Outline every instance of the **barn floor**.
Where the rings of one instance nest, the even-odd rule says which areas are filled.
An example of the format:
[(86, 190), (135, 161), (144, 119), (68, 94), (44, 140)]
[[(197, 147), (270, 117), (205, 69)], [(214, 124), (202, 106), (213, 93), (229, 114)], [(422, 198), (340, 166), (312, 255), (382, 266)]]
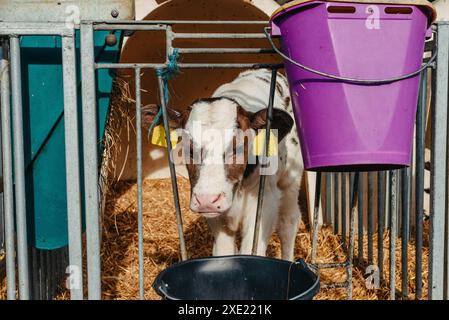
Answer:
[[(118, 183), (108, 196), (104, 221), (102, 252), (103, 299), (139, 299), (138, 271), (138, 250), (136, 185), (132, 183)], [(167, 178), (163, 180), (145, 180), (143, 187), (144, 191), (143, 204), (144, 219), (145, 285), (146, 299), (159, 299), (158, 295), (152, 290), (151, 285), (156, 275), (165, 268), (179, 260), (178, 241), (170, 182)], [(189, 181), (180, 177), (179, 188), (184, 219), (185, 235), (188, 252), (191, 258), (211, 255), (212, 240), (205, 219), (188, 211), (189, 195)], [(321, 230), (319, 237), (318, 262), (344, 261), (345, 255), (338, 236), (333, 235), (331, 228), (327, 227)], [(368, 300), (389, 299), (388, 283), (383, 283), (381, 289), (371, 290), (366, 288), (363, 269), (355, 267), (354, 272), (354, 299), (364, 299)], [(305, 226), (301, 226), (297, 237), (295, 257), (310, 260), (310, 235)], [(321, 283), (346, 281), (345, 269), (333, 269), (321, 272)], [(409, 256), (409, 273), (408, 278), (410, 297), (414, 299), (414, 247), (411, 243), (408, 248)], [(342, 289), (321, 290), (315, 299), (346, 299), (346, 290)], [(401, 244), (398, 239), (396, 247), (396, 282), (399, 298), (401, 282), (400, 277)], [(427, 267), (428, 247), (425, 241), (423, 256), (423, 294), (427, 293)], [(280, 244), (275, 234), (268, 249), (268, 256), (280, 257)], [(384, 237), (384, 270), (387, 281), (389, 276), (388, 233)], [(68, 299), (69, 295), (67, 290), (63, 289), (56, 299)], [(4, 299), (4, 283), (0, 287), (0, 299)], [(377, 239), (374, 237), (374, 252), (377, 257)], [(365, 238), (365, 256), (367, 251), (367, 243)], [(427, 234), (427, 225), (424, 230)]]

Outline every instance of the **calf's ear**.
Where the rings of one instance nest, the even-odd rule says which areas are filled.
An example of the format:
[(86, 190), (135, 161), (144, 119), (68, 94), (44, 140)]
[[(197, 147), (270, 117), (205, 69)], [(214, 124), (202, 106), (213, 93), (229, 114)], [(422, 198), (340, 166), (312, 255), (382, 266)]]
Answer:
[[(290, 114), (282, 110), (274, 108), (273, 111), (273, 118), (271, 124), (271, 129), (278, 129), (278, 140), (282, 141), (285, 137), (291, 130), (294, 124), (294, 121)], [(251, 127), (256, 130), (265, 129), (267, 120), (267, 109), (263, 109), (251, 115), (250, 121), (251, 119)]]
[[(143, 126), (147, 128), (151, 125), (156, 118), (160, 108), (159, 106), (153, 104), (147, 105), (142, 107), (142, 114)], [(170, 108), (167, 108), (167, 112), (169, 120), (169, 124), (170, 128), (176, 129), (182, 127), (183, 121), (183, 117), (182, 113)], [(162, 114), (155, 125), (163, 123)]]

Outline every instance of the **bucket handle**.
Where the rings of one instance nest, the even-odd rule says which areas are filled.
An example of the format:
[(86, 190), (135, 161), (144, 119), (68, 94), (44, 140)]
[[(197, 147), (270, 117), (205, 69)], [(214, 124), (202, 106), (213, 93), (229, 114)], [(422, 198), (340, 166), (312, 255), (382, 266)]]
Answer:
[[(157, 286), (153, 284), (153, 288), (158, 294), (162, 294), (165, 299), (174, 300), (179, 300), (179, 299), (172, 296), (168, 293), (165, 291), (163, 283), (158, 286)], [(156, 281), (155, 282), (156, 284)]]
[(278, 54), (284, 59), (298, 67), (305, 70), (318, 75), (332, 79), (357, 84), (364, 84), (368, 85), (379, 84), (385, 84), (395, 82), (406, 79), (411, 78), (419, 74), (433, 64), (436, 59), (437, 55), (437, 49), (434, 53), (428, 62), (424, 64), (421, 68), (411, 73), (401, 76), (385, 79), (373, 80), (375, 79), (361, 79), (339, 76), (333, 75), (313, 69), (302, 64), (298, 62), (287, 56), (278, 49), (276, 45), (275, 45), (271, 36), (271, 27), (265, 27), (264, 32), (268, 40), (274, 51)]

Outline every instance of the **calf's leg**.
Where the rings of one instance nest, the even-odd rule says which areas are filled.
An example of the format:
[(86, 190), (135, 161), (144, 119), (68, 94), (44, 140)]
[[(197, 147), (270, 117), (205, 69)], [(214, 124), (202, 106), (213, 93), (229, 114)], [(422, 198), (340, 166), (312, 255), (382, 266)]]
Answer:
[(283, 191), (283, 195), (279, 212), (279, 218), (277, 228), (277, 232), (279, 236), (281, 243), (281, 251), (282, 259), (287, 260), (293, 261), (294, 257), (294, 249), (296, 237), (301, 217), (298, 201), (299, 189), (293, 188), (289, 188)]
[[(258, 246), (256, 254), (260, 256), (266, 256), (266, 252), (269, 241), (276, 225), (279, 207), (280, 194), (277, 187), (272, 188), (268, 187), (266, 190), (263, 208), (261, 215), (261, 220), (259, 233)], [(251, 254), (252, 250), (255, 227), (255, 223), (257, 207), (257, 196), (250, 195), (249, 200), (244, 207), (245, 213), (243, 220), (241, 233), (242, 235), (241, 254)]]
[(207, 219), (210, 228), (214, 238), (213, 251), (213, 256), (217, 256), (236, 255), (237, 251), (235, 240), (236, 233), (234, 231), (230, 230), (224, 226), (220, 218), (213, 218), (211, 219)]

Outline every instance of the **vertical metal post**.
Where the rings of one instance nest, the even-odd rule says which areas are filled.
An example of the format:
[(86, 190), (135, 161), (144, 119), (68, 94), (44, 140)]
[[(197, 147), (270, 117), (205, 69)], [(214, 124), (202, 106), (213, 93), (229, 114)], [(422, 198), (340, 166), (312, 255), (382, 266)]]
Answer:
[(377, 232), (378, 236), (377, 242), (378, 250), (378, 259), (379, 279), (381, 283), (383, 280), (383, 266), (384, 258), (383, 245), (384, 223), (384, 188), (385, 172), (379, 170), (378, 175), (378, 181), (377, 185), (378, 191), (378, 200), (377, 198), (378, 206), (378, 228)]
[(143, 230), (143, 201), (142, 186), (143, 182), (142, 173), (142, 145), (141, 122), (141, 69), (136, 67), (135, 72), (136, 117), (136, 121), (137, 165), (137, 174), (138, 196), (138, 229), (139, 273), (139, 291), (140, 299), (143, 300), (145, 299), (144, 293), (144, 253)]
[(342, 238), (343, 246), (346, 247), (347, 243), (346, 244), (347, 237), (346, 239), (347, 233), (347, 223), (346, 216), (347, 218), (346, 211), (346, 200), (347, 202), (346, 195), (347, 197), (346, 190), (346, 183), (348, 175), (347, 173), (342, 173), (341, 178), (341, 218), (342, 234)]
[(339, 227), (339, 180), (339, 173), (334, 173), (334, 186), (333, 184), (334, 190), (334, 233), (337, 234), (338, 234), (340, 228)]
[(357, 212), (358, 202), (359, 196), (358, 198), (359, 188), (359, 172), (355, 172), (354, 176), (352, 192), (351, 211), (350, 215), (349, 242), (347, 266), (346, 268), (348, 285), (348, 300), (352, 299), (353, 289), (352, 283), (353, 275), (353, 262), (354, 256), (355, 234), (355, 219)]
[(368, 206), (367, 210), (368, 224), (368, 236), (367, 234), (368, 240), (368, 265), (372, 265), (373, 263), (373, 258), (374, 252), (373, 243), (374, 221), (374, 205), (373, 201), (374, 197), (374, 177), (372, 172), (368, 173)]
[(311, 263), (314, 264), (316, 263), (317, 253), (318, 238), (319, 222), (319, 211), (321, 195), (321, 172), (316, 172), (315, 194), (314, 204), (313, 223), (312, 246), (311, 259)]
[(354, 178), (355, 172), (354, 174), (353, 172), (349, 174), (349, 185), (350, 201), (352, 205), (353, 186), (354, 188), (353, 182), (354, 184)]
[(422, 258), (423, 236), (424, 185), (425, 161), (425, 123), (426, 119), (425, 115), (425, 111), (427, 103), (427, 89), (428, 69), (422, 73), (422, 77), (420, 85), (420, 95), (418, 103), (416, 122), (416, 139), (415, 144), (416, 152), (415, 197), (415, 277), (415, 295), (416, 299), (422, 299)]
[(57, 284), (58, 280), (57, 275), (57, 271), (55, 268), (55, 264), (54, 264), (57, 251), (53, 250), (50, 252), (49, 259), (49, 268), (50, 280), (49, 287), (50, 295), (50, 299), (54, 296), (55, 292), (55, 288)]
[(97, 128), (96, 90), (95, 71), (94, 50), (93, 23), (82, 23), (80, 27), (82, 52), (81, 56), (82, 78), (82, 104), (84, 163), (84, 172), (86, 223), (87, 268), (88, 286), (88, 298), (91, 300), (101, 300), (101, 272), (100, 249), (101, 238), (98, 186), (99, 173), (98, 170), (98, 151)]
[(363, 203), (364, 189), (364, 174), (360, 172), (359, 182), (358, 189), (359, 187), (358, 194), (358, 215), (357, 219), (358, 227), (357, 226), (358, 234), (358, 263), (361, 267), (362, 266), (364, 262), (364, 258), (363, 237), (364, 236), (363, 231), (364, 226), (363, 221), (363, 213), (364, 207)]
[(70, 291), (72, 300), (83, 300), (82, 261), (82, 242), (81, 205), (80, 182), (79, 146), (78, 131), (77, 92), (75, 46), (74, 34), (68, 35), (62, 37), (63, 86), (64, 88), (64, 112), (65, 134), (65, 143), (67, 194), (68, 231), (69, 245), (69, 256), (71, 271), (77, 274), (71, 278), (71, 286)]
[(429, 279), (429, 299), (442, 300), (443, 296), (444, 277), (445, 237), (446, 192), (447, 166), (447, 139), (448, 105), (449, 83), (448, 79), (449, 71), (449, 24), (438, 24), (438, 32), (436, 37), (438, 54), (436, 62), (436, 71), (434, 101), (432, 119), (432, 152), (431, 159), (432, 163), (431, 172), (431, 190), (430, 229)]
[(10, 75), (8, 55), (8, 46), (6, 40), (2, 44), (2, 53), (0, 69), (1, 80), (1, 104), (2, 138), (3, 184), (3, 194), (5, 221), (5, 240), (6, 262), (7, 290), (7, 300), (16, 300), (16, 298), (15, 249), (14, 205), (13, 181), (12, 145), (11, 134), (11, 111), (10, 100), (11, 96), (10, 87)]
[(53, 274), (51, 273), (50, 264), (51, 266), (50, 260), (50, 256), (52, 252), (50, 250), (46, 250), (44, 251), (45, 255), (45, 261), (44, 259), (45, 270), (45, 300), (50, 300), (52, 295), (51, 289), (51, 285)]
[(395, 282), (395, 264), (396, 260), (395, 257), (396, 249), (397, 227), (397, 194), (398, 190), (397, 185), (397, 171), (390, 171), (389, 177), (390, 193), (390, 202), (389, 206), (390, 218), (390, 243), (389, 252), (390, 258), (389, 269), (390, 273), (389, 277), (390, 291), (390, 300), (395, 300), (396, 293)]
[(166, 103), (164, 95), (164, 82), (161, 76), (158, 76), (158, 80), (160, 95), (160, 99), (162, 111), (163, 120), (165, 132), (167, 145), (167, 150), (169, 157), (169, 166), (172, 185), (172, 192), (173, 192), (175, 208), (176, 212), (176, 216), (180, 245), (181, 257), (183, 261), (188, 259), (184, 236), (182, 216), (179, 199), (179, 194), (177, 184), (176, 170), (172, 155), (172, 147), (170, 135), (169, 121), (168, 116)]
[[(277, 69), (273, 68), (272, 71), (270, 87), (270, 94), (268, 104), (266, 125), (265, 140), (263, 155), (263, 160), (261, 166), (266, 163), (267, 156), (269, 151), (268, 148), (271, 129), (271, 123), (273, 116), (273, 111), (274, 99), (276, 90), (277, 74)], [(254, 234), (252, 250), (252, 254), (255, 255), (257, 254), (259, 235), (263, 205), (266, 174), (260, 174), (260, 178), (258, 194), (258, 199), (256, 215)]]
[(401, 191), (402, 191), (401, 200), (402, 225), (401, 232), (401, 251), (402, 249), (401, 258), (401, 264), (402, 268), (401, 271), (402, 285), (401, 289), (402, 293), (402, 298), (405, 299), (408, 297), (408, 252), (409, 230), (409, 222), (410, 200), (410, 168), (405, 168), (401, 170), (401, 184), (402, 186)]
[(23, 127), (22, 100), (20, 42), (19, 37), (15, 36), (10, 36), (11, 70), (11, 77), (13, 112), (13, 121), (14, 161), (14, 178), (15, 188), (16, 210), (17, 244), (18, 264), (19, 286), (19, 296), (21, 300), (27, 300), (30, 298), (29, 291), (28, 247), (27, 238), (26, 204), (25, 183), (24, 148)]
[(332, 173), (327, 171), (326, 176), (326, 215), (328, 219), (327, 223), (331, 226), (334, 224), (333, 216), (334, 209), (332, 201)]
[(325, 196), (326, 216), (326, 224), (331, 225), (332, 223), (332, 204), (331, 183), (332, 185), (331, 173), (326, 173), (325, 176)]
[(32, 278), (32, 286), (31, 299), (36, 300), (38, 300), (40, 296), (40, 292), (39, 271), (39, 267), (37, 253), (38, 249), (34, 248), (31, 248), (31, 258)]

